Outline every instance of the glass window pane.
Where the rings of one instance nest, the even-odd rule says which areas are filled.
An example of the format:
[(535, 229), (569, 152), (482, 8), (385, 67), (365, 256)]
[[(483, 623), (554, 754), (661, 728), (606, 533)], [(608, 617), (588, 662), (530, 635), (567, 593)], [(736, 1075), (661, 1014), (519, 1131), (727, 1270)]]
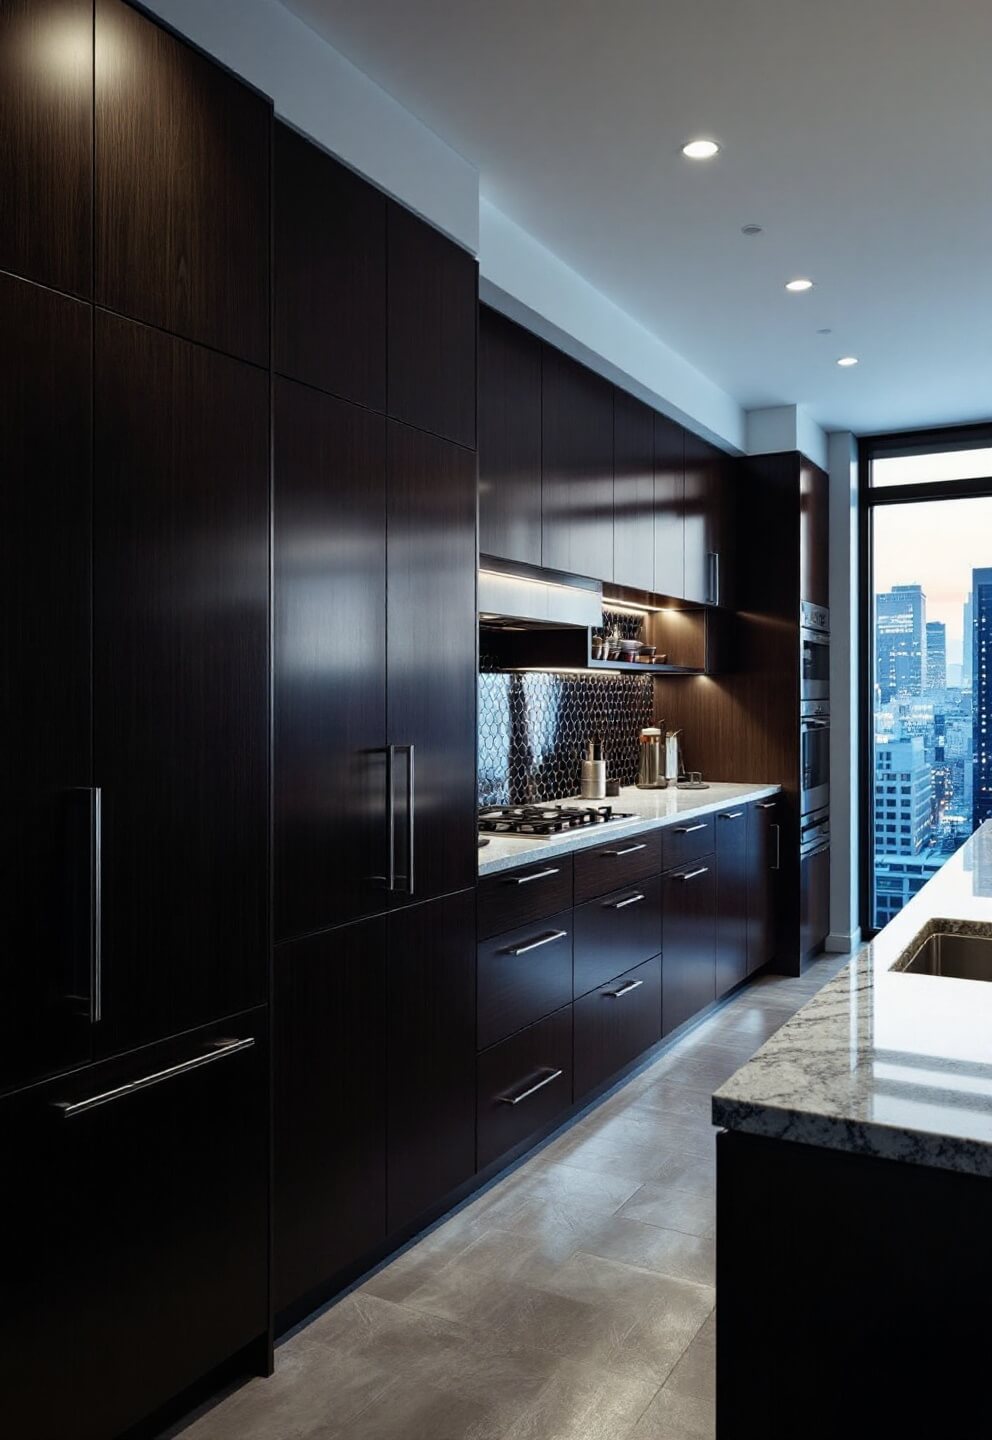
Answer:
[(874, 457), (870, 466), (870, 483), (875, 488), (907, 484), (937, 483), (956, 480), (992, 478), (992, 447), (972, 448), (906, 456)]

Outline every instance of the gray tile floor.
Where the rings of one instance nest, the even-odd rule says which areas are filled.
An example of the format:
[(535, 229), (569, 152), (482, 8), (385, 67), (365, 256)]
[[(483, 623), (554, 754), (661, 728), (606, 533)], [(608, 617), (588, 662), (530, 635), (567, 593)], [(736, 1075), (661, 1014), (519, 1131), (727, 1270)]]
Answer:
[(528, 1160), (280, 1346), (272, 1379), (250, 1381), (170, 1435), (189, 1440), (654, 1440), (693, 1440), (714, 1435), (714, 1133), (709, 1120), (709, 1094), (847, 960), (824, 956), (800, 979), (762, 978)]

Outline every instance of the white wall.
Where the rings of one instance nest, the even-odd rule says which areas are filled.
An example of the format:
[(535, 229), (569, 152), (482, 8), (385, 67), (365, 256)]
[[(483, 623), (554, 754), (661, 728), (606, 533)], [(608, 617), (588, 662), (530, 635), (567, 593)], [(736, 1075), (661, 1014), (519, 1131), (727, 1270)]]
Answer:
[(348, 164), (475, 253), (479, 245), (478, 170), (276, 0), (143, 0), (149, 9), (273, 99), (277, 115), (308, 134)]
[(826, 948), (842, 952), (852, 949), (859, 941), (859, 885), (858, 862), (859, 816), (858, 731), (858, 470), (856, 437), (845, 431), (829, 435), (830, 514), (829, 518), (831, 639), (830, 693), (831, 697), (831, 871), (830, 934)]
[(746, 437), (747, 453), (753, 455), (787, 452), (798, 450), (823, 469), (828, 469), (828, 436), (800, 405), (785, 405), (749, 411), (746, 416)]

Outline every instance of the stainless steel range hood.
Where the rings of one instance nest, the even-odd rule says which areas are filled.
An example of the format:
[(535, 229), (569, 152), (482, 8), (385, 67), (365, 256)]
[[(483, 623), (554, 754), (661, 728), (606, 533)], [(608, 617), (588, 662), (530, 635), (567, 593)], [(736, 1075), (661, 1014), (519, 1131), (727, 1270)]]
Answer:
[(602, 623), (602, 585), (598, 582), (524, 565), (514, 565), (486, 556), (480, 556), (478, 603), (480, 624), (494, 628), (514, 629), (563, 627), (582, 628), (599, 628)]

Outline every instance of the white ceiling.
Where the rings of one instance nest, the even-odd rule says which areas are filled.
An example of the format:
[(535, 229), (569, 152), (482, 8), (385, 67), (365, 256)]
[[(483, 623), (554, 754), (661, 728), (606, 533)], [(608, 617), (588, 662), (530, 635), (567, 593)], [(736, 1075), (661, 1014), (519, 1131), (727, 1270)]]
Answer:
[[(748, 408), (800, 403), (827, 429), (878, 430), (979, 419), (992, 415), (992, 8), (987, 0), (536, 0), (286, 0), (290, 8), (480, 168), (482, 194)], [(712, 134), (724, 147), (714, 162), (690, 164), (679, 153), (685, 138)], [(784, 281), (809, 274), (817, 286), (805, 295), (786, 295)], [(840, 371), (833, 362), (848, 352), (860, 356), (859, 367)], [(752, 221), (764, 234), (745, 239), (739, 228)]]

